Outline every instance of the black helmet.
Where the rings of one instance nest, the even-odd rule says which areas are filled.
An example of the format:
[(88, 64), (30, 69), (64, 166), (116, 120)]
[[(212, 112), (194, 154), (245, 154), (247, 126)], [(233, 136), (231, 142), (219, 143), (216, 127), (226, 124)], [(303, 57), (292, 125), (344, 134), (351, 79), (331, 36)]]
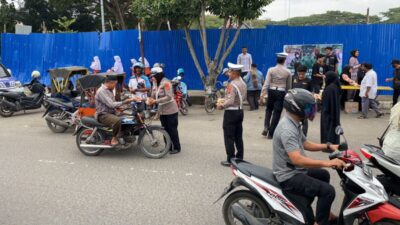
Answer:
[(316, 109), (316, 104), (315, 99), (312, 93), (304, 89), (296, 88), (294, 89), (289, 90), (284, 99), (284, 103), (283, 105), (285, 109), (289, 112), (294, 114), (302, 118), (303, 119), (308, 119), (312, 121), (314, 118), (317, 110)]

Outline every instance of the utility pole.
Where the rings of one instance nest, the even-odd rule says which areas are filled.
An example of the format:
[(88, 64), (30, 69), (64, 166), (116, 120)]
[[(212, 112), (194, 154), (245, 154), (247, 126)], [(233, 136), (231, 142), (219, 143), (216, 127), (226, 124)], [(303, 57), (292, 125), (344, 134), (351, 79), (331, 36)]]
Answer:
[(140, 46), (141, 62), (144, 66), (145, 65), (144, 54), (144, 46), (142, 34), (142, 30), (141, 23), (142, 19), (139, 19), (138, 25), (139, 33), (139, 40)]
[(366, 23), (369, 24), (370, 24), (370, 12), (369, 8), (367, 8), (367, 12), (366, 19), (367, 19)]
[(105, 32), (105, 28), (104, 13), (104, 5), (103, 0), (100, 0), (101, 14), (102, 31), (103, 32)]

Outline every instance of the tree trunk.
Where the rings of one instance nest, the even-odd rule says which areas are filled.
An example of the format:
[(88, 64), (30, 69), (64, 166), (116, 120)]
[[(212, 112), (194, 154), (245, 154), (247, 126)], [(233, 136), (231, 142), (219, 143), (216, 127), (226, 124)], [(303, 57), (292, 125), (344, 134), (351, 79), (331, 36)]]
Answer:
[(187, 44), (191, 55), (197, 70), (198, 70), (200, 77), (204, 86), (206, 87), (208, 82), (207, 81), (206, 77), (201, 67), (198, 59), (195, 52), (190, 34), (189, 29), (189, 25), (185, 25), (184, 28), (185, 35)]

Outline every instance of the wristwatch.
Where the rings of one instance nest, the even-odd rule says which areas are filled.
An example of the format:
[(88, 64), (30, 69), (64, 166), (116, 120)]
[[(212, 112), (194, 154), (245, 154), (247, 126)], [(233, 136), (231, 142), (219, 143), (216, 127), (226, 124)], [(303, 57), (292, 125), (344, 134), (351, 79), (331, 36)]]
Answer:
[(328, 152), (332, 152), (331, 145), (333, 144), (329, 142), (325, 143), (327, 144), (327, 150)]

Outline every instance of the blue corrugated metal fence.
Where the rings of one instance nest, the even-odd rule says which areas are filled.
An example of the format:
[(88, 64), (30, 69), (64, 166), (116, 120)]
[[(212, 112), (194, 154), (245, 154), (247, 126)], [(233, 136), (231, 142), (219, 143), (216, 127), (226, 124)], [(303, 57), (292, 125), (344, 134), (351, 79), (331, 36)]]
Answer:
[[(384, 82), (384, 78), (391, 76), (392, 70), (390, 63), (391, 59), (400, 57), (400, 24), (387, 24), (385, 25), (351, 25), (329, 26), (292, 27), (284, 26), (269, 26), (264, 29), (250, 29), (242, 30), (237, 42), (227, 61), (235, 62), (242, 46), (247, 46), (253, 57), (253, 61), (258, 64), (261, 71), (265, 73), (267, 68), (275, 64), (275, 53), (283, 50), (283, 45), (290, 44), (322, 44), (339, 43), (344, 45), (344, 65), (348, 60), (350, 51), (356, 48), (360, 50), (360, 62), (367, 61), (372, 63), (379, 74), (379, 85), (390, 85)], [(50, 68), (73, 65), (89, 66), (94, 55), (99, 55), (103, 71), (113, 66), (113, 55), (119, 55), (122, 59), (125, 71), (129, 71), (130, 59), (140, 57), (138, 33), (134, 30), (100, 33), (44, 34), (19, 35), (7, 34), (2, 34), (2, 63), (12, 70), (15, 76), (24, 83), (30, 79), (30, 72), (35, 69), (42, 72), (45, 82), (49, 82), (46, 70)], [(173, 76), (177, 68), (182, 67), (186, 70), (186, 81), (190, 89), (199, 89), (203, 88), (186, 43), (184, 31), (150, 31), (143, 34), (145, 45), (145, 54), (150, 63), (161, 62), (166, 64), (166, 72), (169, 77)], [(217, 47), (219, 36), (219, 30), (208, 30), (209, 50), (212, 57)], [(203, 63), (202, 49), (199, 35), (197, 31), (191, 31), (194, 46), (199, 59)], [(204, 70), (206, 65), (202, 64)]]

